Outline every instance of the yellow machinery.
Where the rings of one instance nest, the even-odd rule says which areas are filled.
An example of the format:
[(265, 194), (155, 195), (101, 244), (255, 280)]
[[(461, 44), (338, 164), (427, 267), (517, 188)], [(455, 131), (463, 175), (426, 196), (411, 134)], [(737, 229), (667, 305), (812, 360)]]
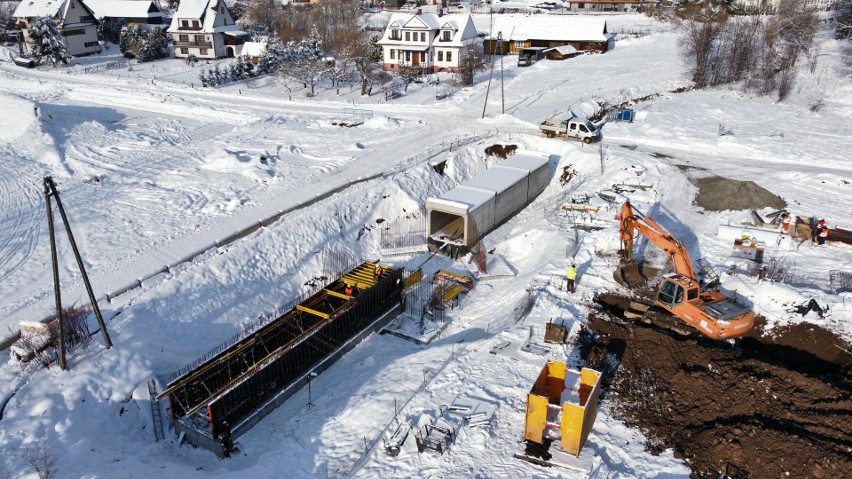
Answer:
[(543, 445), (545, 439), (561, 439), (561, 449), (578, 457), (596, 418), (601, 373), (584, 367), (579, 371), (568, 369), (565, 363), (549, 360), (543, 369), (528, 395), (526, 413), (524, 439)]

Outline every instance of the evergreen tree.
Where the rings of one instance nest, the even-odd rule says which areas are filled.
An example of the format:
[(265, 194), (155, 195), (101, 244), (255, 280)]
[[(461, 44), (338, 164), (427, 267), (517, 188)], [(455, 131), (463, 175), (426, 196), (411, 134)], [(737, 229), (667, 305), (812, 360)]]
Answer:
[(67, 63), (69, 58), (63, 37), (59, 32), (53, 19), (49, 17), (38, 17), (28, 29), (30, 38), (30, 51), (37, 61), (41, 62), (46, 59), (55, 65), (60, 62)]
[(99, 40), (112, 43), (119, 43), (122, 30), (127, 24), (126, 18), (113, 19), (109, 18), (100, 18), (97, 30)]
[(153, 30), (146, 32), (144, 36), (141, 37), (142, 44), (140, 60), (144, 62), (164, 58), (166, 57), (168, 50), (168, 38), (165, 32), (159, 28), (154, 28)]

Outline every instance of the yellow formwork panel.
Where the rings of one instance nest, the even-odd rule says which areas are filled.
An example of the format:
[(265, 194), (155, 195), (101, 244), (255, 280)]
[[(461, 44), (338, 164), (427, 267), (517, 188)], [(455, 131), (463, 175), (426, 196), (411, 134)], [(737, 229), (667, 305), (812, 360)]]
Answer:
[(422, 269), (418, 269), (404, 279), (404, 289), (408, 289), (421, 281), (423, 277), (423, 273)]
[(578, 456), (583, 445), (584, 439), (582, 434), (585, 412), (585, 407), (567, 402), (562, 404), (562, 418), (560, 427), (560, 431), (562, 438), (561, 444), (563, 450), (570, 453)]
[(533, 441), (539, 444), (543, 442), (543, 435), (546, 427), (546, 423), (548, 408), (548, 399), (543, 396), (539, 396), (532, 393), (528, 395), (526, 414), (524, 439)]
[(330, 315), (307, 307), (299, 304), (294, 308), (300, 311), (320, 317), (324, 319), (329, 319)]

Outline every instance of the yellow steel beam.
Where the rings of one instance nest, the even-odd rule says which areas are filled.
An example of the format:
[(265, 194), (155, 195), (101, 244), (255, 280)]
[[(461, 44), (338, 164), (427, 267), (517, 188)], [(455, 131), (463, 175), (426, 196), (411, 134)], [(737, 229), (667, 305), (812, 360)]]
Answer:
[(331, 315), (312, 309), (307, 307), (300, 304), (296, 305), (296, 309), (300, 311), (314, 315), (320, 317), (324, 319), (329, 319)]
[(336, 291), (335, 291), (327, 289), (324, 290), (328, 295), (347, 300), (349, 300), (353, 298), (353, 296), (348, 295), (336, 292)]

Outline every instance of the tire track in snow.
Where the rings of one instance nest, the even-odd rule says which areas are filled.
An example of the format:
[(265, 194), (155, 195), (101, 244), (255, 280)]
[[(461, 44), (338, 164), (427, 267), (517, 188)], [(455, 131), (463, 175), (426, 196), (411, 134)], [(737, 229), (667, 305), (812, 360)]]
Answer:
[[(38, 189), (28, 182), (21, 180), (32, 175), (21, 174), (21, 169), (2, 161), (0, 165), (0, 281), (7, 279), (13, 272), (30, 258), (37, 247), (39, 227), (43, 220), (45, 213), (41, 205), (40, 194)], [(0, 157), (15, 158), (17, 155), (10, 151), (0, 151)]]

